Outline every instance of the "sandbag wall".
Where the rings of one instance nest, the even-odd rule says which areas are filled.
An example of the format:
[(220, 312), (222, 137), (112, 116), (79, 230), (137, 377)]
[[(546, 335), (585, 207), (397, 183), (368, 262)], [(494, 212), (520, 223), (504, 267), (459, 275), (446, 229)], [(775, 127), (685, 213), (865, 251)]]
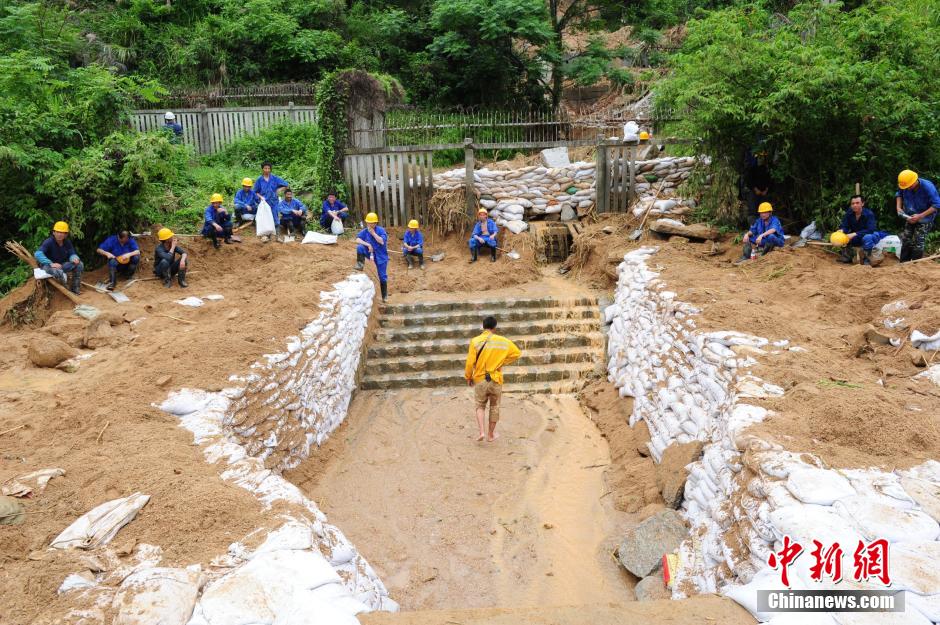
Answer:
[[(720, 592), (738, 601), (764, 622), (775, 615), (757, 613), (756, 590), (780, 588), (780, 573), (767, 566), (768, 555), (781, 549), (784, 535), (801, 543), (808, 553), (791, 566), (790, 586), (796, 590), (827, 587), (811, 578), (813, 539), (829, 546), (838, 541), (846, 553), (846, 578), (850, 578), (853, 553), (858, 543), (884, 538), (890, 542), (892, 588), (906, 591), (908, 607), (903, 623), (940, 622), (940, 568), (931, 564), (940, 552), (940, 463), (930, 461), (909, 471), (885, 472), (873, 469), (837, 470), (826, 467), (819, 457), (773, 444), (746, 433), (747, 427), (769, 416), (765, 409), (742, 400), (781, 394), (783, 390), (748, 373), (757, 356), (791, 348), (785, 340), (774, 341), (735, 332), (696, 332), (694, 308), (677, 301), (646, 263), (657, 248), (641, 248), (626, 255), (621, 263), (615, 301), (605, 312), (610, 326), (608, 375), (622, 395), (635, 398), (631, 426), (641, 419), (647, 422), (651, 436), (650, 453), (658, 463), (669, 444), (699, 440), (705, 442), (703, 458), (691, 465), (682, 506), (692, 531), (682, 546), (672, 596)], [(885, 588), (872, 581), (866, 587)], [(830, 623), (842, 623), (837, 614)]]

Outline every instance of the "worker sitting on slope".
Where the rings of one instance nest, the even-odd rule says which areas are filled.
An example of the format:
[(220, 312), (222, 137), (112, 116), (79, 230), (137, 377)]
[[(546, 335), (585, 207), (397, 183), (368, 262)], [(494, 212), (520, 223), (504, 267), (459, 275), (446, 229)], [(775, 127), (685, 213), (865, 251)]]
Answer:
[(366, 257), (372, 259), (375, 263), (378, 275), (383, 303), (387, 300), (387, 267), (389, 258), (387, 246), (388, 236), (386, 232), (378, 223), (377, 213), (371, 212), (365, 216), (366, 227), (357, 236), (357, 261), (356, 268), (362, 271)]
[(223, 237), (226, 244), (232, 243), (232, 230), (233, 230), (231, 217), (222, 205), (223, 201), (223, 196), (218, 193), (211, 195), (210, 204), (206, 209), (204, 213), (205, 222), (201, 234), (211, 239), (214, 247), (218, 249), (220, 247), (219, 236)]
[(850, 201), (850, 206), (844, 215), (840, 226), (840, 230), (832, 234), (831, 241), (835, 244), (844, 246), (837, 261), (842, 263), (851, 264), (855, 255), (850, 248), (856, 248), (862, 264), (871, 265), (872, 249), (887, 233), (876, 230), (876, 219), (874, 214), (866, 205), (862, 195), (853, 195)]
[(902, 244), (900, 261), (905, 262), (919, 259), (923, 257), (926, 238), (933, 227), (940, 205), (940, 196), (934, 183), (926, 179), (919, 178), (918, 174), (910, 170), (903, 170), (898, 177), (899, 189), (896, 194), (896, 209), (899, 216), (905, 219), (906, 223), (900, 237)]
[[(516, 361), (521, 355), (519, 348), (511, 341), (493, 332), (497, 325), (496, 317), (489, 316), (483, 319), (483, 333), (473, 338), (470, 343), (465, 365), (465, 378), (470, 386), (474, 386), (474, 396), (476, 407), (476, 418), (479, 430), (477, 441), (481, 441), (486, 437), (487, 441), (492, 442), (498, 437), (495, 432), (496, 425), (499, 419), (499, 406), (502, 390), (503, 380), (502, 367)], [(487, 402), (489, 405), (489, 423), (488, 436), (484, 426)]]
[(170, 288), (172, 281), (172, 277), (176, 275), (180, 287), (185, 288), (189, 285), (185, 278), (188, 267), (188, 256), (184, 249), (178, 245), (173, 232), (167, 228), (161, 228), (158, 233), (159, 244), (155, 247), (154, 268), (154, 274), (163, 280), (164, 287)]
[(234, 203), (236, 218), (238, 222), (253, 221), (257, 211), (258, 203), (258, 199), (252, 189), (253, 183), (252, 179), (247, 177), (242, 180), (242, 189), (236, 192), (234, 199)]
[(284, 198), (278, 202), (277, 209), (279, 216), (281, 229), (285, 239), (289, 236), (293, 236), (294, 230), (303, 235), (307, 214), (307, 207), (299, 200), (293, 197), (292, 189), (288, 187), (284, 191)]
[(54, 224), (51, 236), (46, 239), (33, 254), (41, 268), (64, 286), (67, 286), (67, 274), (71, 273), (71, 283), (70, 290), (76, 294), (80, 294), (81, 279), (84, 267), (69, 238), (69, 225), (63, 221), (59, 221)]
[(342, 201), (338, 199), (336, 193), (332, 191), (327, 195), (327, 199), (323, 201), (321, 208), (320, 226), (330, 232), (333, 219), (339, 219), (341, 222), (349, 216), (349, 209)]
[(742, 262), (751, 258), (756, 247), (756, 253), (761, 256), (773, 250), (774, 247), (782, 247), (785, 243), (783, 227), (778, 218), (772, 215), (773, 208), (769, 202), (762, 202), (758, 208), (758, 217), (743, 238), (744, 243), (742, 257), (738, 262)]
[(480, 248), (486, 247), (490, 249), (491, 259), (492, 262), (496, 262), (497, 242), (498, 229), (494, 220), (490, 219), (485, 208), (479, 208), (477, 217), (478, 218), (469, 241), (469, 245), (471, 252), (470, 263), (478, 261), (478, 252)]
[(408, 228), (404, 234), (402, 250), (405, 259), (409, 270), (413, 268), (414, 259), (417, 258), (419, 268), (424, 270), (423, 245), (424, 242), (423, 235), (419, 229), (419, 222), (413, 219), (408, 222)]
[(118, 272), (128, 279), (136, 273), (140, 259), (140, 251), (137, 243), (127, 230), (122, 230), (116, 235), (109, 236), (97, 249), (97, 253), (108, 259), (109, 279), (107, 290), (113, 291), (116, 286)]

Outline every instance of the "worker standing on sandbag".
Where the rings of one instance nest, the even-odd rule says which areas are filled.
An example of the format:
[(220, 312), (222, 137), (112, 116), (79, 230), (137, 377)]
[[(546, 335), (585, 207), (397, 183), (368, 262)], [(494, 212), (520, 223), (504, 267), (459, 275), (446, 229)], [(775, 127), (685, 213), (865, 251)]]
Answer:
[(258, 199), (252, 190), (253, 183), (252, 179), (247, 177), (242, 180), (242, 189), (236, 192), (234, 199), (235, 212), (237, 221), (241, 222), (254, 220), (258, 205)]
[(419, 229), (419, 222), (413, 219), (408, 222), (408, 228), (404, 234), (402, 250), (405, 259), (409, 270), (413, 268), (415, 257), (418, 261), (418, 265), (420, 269), (425, 269), (423, 254), (423, 246), (424, 240), (423, 235)]
[(896, 194), (896, 209), (899, 216), (907, 221), (900, 236), (902, 244), (900, 261), (905, 262), (919, 259), (923, 257), (926, 238), (933, 227), (940, 204), (940, 196), (934, 183), (926, 179), (920, 178), (916, 172), (904, 169), (898, 176), (898, 190)]
[(71, 274), (71, 283), (70, 290), (77, 295), (80, 294), (81, 280), (84, 267), (69, 237), (69, 225), (63, 221), (59, 221), (54, 224), (51, 236), (46, 239), (33, 254), (41, 268), (64, 286), (67, 286), (67, 274)]
[(186, 280), (186, 274), (188, 267), (188, 255), (183, 248), (179, 246), (173, 232), (167, 228), (163, 228), (158, 231), (158, 239), (160, 243), (155, 247), (154, 274), (163, 279), (164, 287), (170, 288), (172, 281), (172, 276), (176, 276), (180, 287), (185, 288), (189, 286)]
[(772, 215), (773, 208), (769, 202), (762, 202), (758, 208), (758, 217), (748, 232), (744, 234), (743, 241), (744, 245), (741, 259), (737, 262), (740, 263), (750, 259), (756, 255), (762, 256), (773, 250), (774, 247), (782, 247), (785, 242), (783, 226), (777, 217)]
[(211, 196), (209, 206), (205, 209), (204, 216), (204, 225), (201, 232), (203, 236), (211, 239), (214, 246), (217, 250), (220, 246), (219, 237), (223, 237), (225, 244), (231, 244), (233, 227), (231, 217), (223, 205), (224, 198), (221, 194), (216, 193)]
[(304, 234), (307, 212), (307, 207), (299, 200), (293, 197), (293, 190), (288, 186), (284, 191), (284, 199), (280, 200), (277, 206), (277, 212), (280, 218), (280, 223), (285, 242), (288, 236), (293, 236), (293, 232), (297, 231), (302, 235)]
[(112, 291), (116, 288), (117, 276), (118, 272), (129, 280), (136, 272), (140, 259), (140, 248), (128, 230), (122, 230), (116, 235), (111, 235), (97, 248), (96, 252), (108, 259), (109, 279), (107, 290)]
[(331, 231), (332, 221), (338, 218), (342, 223), (349, 215), (349, 209), (342, 201), (338, 199), (335, 192), (331, 191), (323, 202), (321, 207), (320, 226), (328, 231)]
[(837, 261), (842, 263), (851, 264), (855, 255), (854, 251), (849, 248), (857, 248), (860, 264), (871, 265), (872, 248), (889, 233), (877, 231), (876, 216), (866, 205), (862, 195), (853, 195), (850, 200), (850, 205), (843, 217), (839, 230), (833, 234), (834, 238), (838, 232), (843, 233), (838, 238), (843, 246)]
[[(483, 321), (483, 333), (475, 337), (471, 340), (465, 365), (465, 378), (469, 386), (474, 387), (474, 395), (479, 433), (477, 441), (493, 441), (498, 437), (495, 432), (496, 425), (499, 419), (499, 405), (504, 381), (502, 367), (516, 361), (521, 355), (519, 348), (510, 340), (494, 333), (498, 322), (494, 316), (486, 316)], [(485, 428), (486, 405), (489, 404), (489, 417), (488, 432)]]
[(366, 257), (372, 259), (375, 263), (380, 284), (380, 288), (383, 302), (387, 301), (387, 269), (389, 257), (387, 246), (388, 237), (387, 233), (378, 223), (377, 213), (371, 212), (365, 216), (366, 227), (357, 235), (357, 269), (363, 270)]
[(272, 166), (270, 162), (265, 161), (262, 165), (262, 175), (255, 181), (253, 189), (259, 202), (264, 199), (269, 206), (276, 226), (279, 226), (279, 217), (276, 209), (279, 202), (279, 192), (289, 186), (288, 182), (272, 173)]
[(480, 248), (486, 247), (490, 249), (491, 259), (492, 263), (496, 261), (498, 228), (494, 220), (490, 219), (486, 208), (479, 208), (477, 218), (469, 243), (471, 254), (470, 263), (478, 261), (478, 252)]

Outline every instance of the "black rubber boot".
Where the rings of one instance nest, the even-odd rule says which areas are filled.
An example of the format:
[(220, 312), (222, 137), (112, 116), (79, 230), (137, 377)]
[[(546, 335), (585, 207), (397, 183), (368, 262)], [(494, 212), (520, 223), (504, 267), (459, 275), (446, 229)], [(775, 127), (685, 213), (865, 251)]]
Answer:
[(364, 267), (365, 255), (361, 254), (362, 253), (357, 253), (356, 260), (356, 269), (361, 271)]
[(406, 252), (405, 257), (407, 268), (410, 270), (414, 268), (414, 260), (412, 255), (407, 253)]
[(841, 248), (839, 258), (837, 258), (837, 262), (848, 264), (853, 264), (852, 252), (847, 248)]
[(164, 287), (168, 288), (171, 287), (172, 281), (172, 277), (168, 274), (167, 274), (163, 276), (163, 283)]
[(419, 268), (423, 270), (425, 267), (424, 259), (423, 254), (418, 254), (417, 256), (419, 263)]
[(471, 248), (471, 257), (469, 261), (471, 263), (476, 262), (478, 259), (478, 249), (476, 248)]
[(117, 267), (109, 267), (109, 283), (107, 287), (107, 291), (114, 291), (116, 287), (117, 273)]
[(183, 269), (178, 272), (177, 277), (178, 283), (180, 287), (184, 288), (188, 287), (188, 283), (187, 283), (185, 275), (187, 270)]
[(388, 289), (387, 283), (386, 281), (382, 281), (381, 283), (380, 281), (380, 289), (382, 297), (382, 301), (385, 302), (387, 301)]
[(490, 248), (491, 258), (491, 262), (496, 262), (497, 258), (497, 250), (495, 247), (491, 247), (493, 248)]

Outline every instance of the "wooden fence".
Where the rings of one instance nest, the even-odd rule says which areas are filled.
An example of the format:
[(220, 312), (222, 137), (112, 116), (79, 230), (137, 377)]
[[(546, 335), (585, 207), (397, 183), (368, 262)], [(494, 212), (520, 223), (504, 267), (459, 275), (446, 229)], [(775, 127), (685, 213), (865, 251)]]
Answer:
[(428, 203), (433, 193), (433, 152), (428, 150), (354, 154), (346, 156), (344, 162), (345, 179), (352, 208), (360, 217), (369, 212), (376, 212), (382, 224), (393, 226), (405, 226), (410, 219), (415, 219), (424, 224), (427, 220)]
[[(211, 154), (217, 152), (240, 137), (254, 134), (267, 127), (280, 122), (303, 123), (316, 123), (316, 106), (297, 106), (290, 103), (286, 106), (277, 106), (230, 108), (215, 108), (179, 109), (173, 111), (176, 116), (176, 121), (183, 126), (183, 142), (192, 146), (201, 154)], [(131, 126), (139, 132), (147, 132), (162, 129), (166, 110), (138, 110), (131, 115)]]
[(597, 213), (612, 212), (627, 212), (635, 196), (635, 180), (637, 144), (620, 144), (607, 142), (598, 146), (595, 153), (596, 169), (596, 209)]

